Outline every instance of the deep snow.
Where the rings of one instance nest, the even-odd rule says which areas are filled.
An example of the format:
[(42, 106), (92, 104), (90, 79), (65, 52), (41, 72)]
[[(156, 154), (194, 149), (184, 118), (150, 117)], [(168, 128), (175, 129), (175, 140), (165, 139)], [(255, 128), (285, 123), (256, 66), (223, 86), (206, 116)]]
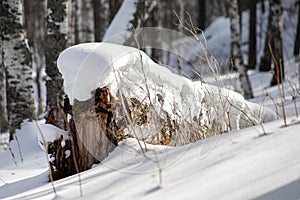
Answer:
[[(300, 126), (299, 119), (293, 118), (288, 119), (288, 127), (284, 129), (282, 120), (272, 122), (264, 125), (268, 135), (262, 135), (261, 127), (257, 126), (221, 135), (191, 144), (175, 148), (149, 145), (147, 154), (152, 160), (144, 158), (135, 140), (129, 139), (123, 142), (100, 164), (81, 174), (83, 195), (82, 199), (197, 199), (201, 198), (210, 199), (250, 199), (254, 198), (263, 199), (298, 199), (300, 195), (298, 188), (300, 184), (300, 161), (299, 134)], [(11, 199), (71, 199), (80, 197), (78, 179), (77, 175), (53, 182), (58, 193), (55, 197), (50, 183), (47, 183), (47, 166), (44, 153), (37, 143), (33, 123), (24, 125), (22, 130), (17, 134), (20, 140), (24, 161), (15, 166), (8, 152), (0, 155), (1, 165), (1, 178), (0, 197)], [(13, 152), (19, 152), (16, 143), (12, 143)], [(159, 168), (161, 170), (161, 184)]]

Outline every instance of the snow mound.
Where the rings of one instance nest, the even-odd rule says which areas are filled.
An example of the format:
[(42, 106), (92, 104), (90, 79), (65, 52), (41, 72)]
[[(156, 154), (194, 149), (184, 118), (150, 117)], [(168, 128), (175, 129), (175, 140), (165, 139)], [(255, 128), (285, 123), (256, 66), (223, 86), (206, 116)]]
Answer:
[[(141, 55), (143, 56), (143, 61), (152, 63), (154, 62), (142, 52), (134, 48), (108, 43), (85, 43), (70, 47), (61, 53), (57, 61), (59, 69), (63, 77), (65, 90), (69, 97), (72, 105), (74, 99), (82, 101), (91, 98), (91, 91), (99, 87), (103, 87), (105, 83), (101, 77), (107, 77), (113, 73), (113, 68), (120, 68), (134, 62), (138, 61)], [(111, 78), (115, 79), (114, 76)]]
[[(272, 111), (265, 109), (258, 105), (248, 102), (239, 94), (235, 92), (202, 83), (198, 81), (194, 82), (186, 78), (171, 72), (169, 69), (153, 62), (145, 53), (135, 48), (109, 43), (86, 43), (71, 47), (62, 52), (58, 59), (58, 67), (64, 79), (65, 90), (69, 97), (72, 104), (75, 100), (84, 101), (92, 98), (92, 91), (97, 88), (108, 87), (113, 97), (118, 97), (119, 92), (126, 98), (130, 99), (134, 98), (143, 103), (152, 106), (158, 115), (164, 115), (160, 113), (167, 113), (164, 119), (170, 118), (175, 124), (196, 124), (205, 129), (214, 129), (218, 121), (219, 129), (215, 129), (215, 134), (233, 129), (237, 129), (276, 119), (275, 115)], [(141, 135), (142, 139), (153, 130), (157, 124), (154, 124), (142, 127), (144, 131)], [(184, 125), (186, 130), (188, 130), (189, 126)]]

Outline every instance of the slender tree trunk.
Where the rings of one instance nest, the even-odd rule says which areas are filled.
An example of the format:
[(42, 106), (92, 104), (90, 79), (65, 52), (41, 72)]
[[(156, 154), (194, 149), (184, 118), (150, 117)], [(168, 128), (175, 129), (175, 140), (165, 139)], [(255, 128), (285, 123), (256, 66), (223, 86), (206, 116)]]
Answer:
[(107, 0), (93, 0), (93, 4), (94, 28), (94, 33), (95, 41), (98, 42), (102, 41), (103, 37), (108, 26), (108, 8), (109, 6)]
[(249, 2), (250, 10), (250, 14), (249, 31), (249, 47), (248, 64), (248, 69), (255, 69), (256, 67), (256, 30), (256, 0), (252, 0)]
[(15, 132), (15, 130), (19, 128), (24, 119), (33, 119), (35, 115), (34, 112), (33, 89), (31, 53), (25, 43), (23, 30), (22, 13), (22, 5), (21, 0), (17, 0), (13, 1), (9, 0), (2, 0), (1, 5), (1, 15), (3, 16), (1, 20), (1, 37), (3, 40), (3, 52), (2, 56), (4, 69), (5, 69), (6, 81), (6, 89), (7, 107), (8, 121), (11, 137)]
[(2, 10), (3, 8), (1, 4), (0, 11), (1, 9), (0, 16), (0, 29), (1, 33), (0, 38), (0, 134), (1, 134), (7, 131), (8, 129), (7, 106), (6, 95), (6, 80), (4, 64), (3, 57), (4, 54), (3, 49), (3, 37), (2, 33), (4, 33), (4, 29), (2, 29), (4, 26), (4, 20), (3, 20), (5, 17), (4, 12), (2, 12)]
[(24, 0), (24, 7), (25, 19), (24, 24), (26, 35), (29, 41), (29, 44), (33, 53), (33, 67), (36, 73), (35, 82), (37, 101), (37, 116), (43, 113), (45, 109), (44, 100), (42, 93), (42, 87), (43, 83), (42, 76), (42, 72), (44, 68), (44, 48), (45, 26), (45, 18), (46, 8), (45, 1), (38, 1)]
[(262, 57), (260, 59), (259, 70), (262, 71), (270, 71), (271, 69), (272, 58), (271, 55), (269, 48), (270, 39), (272, 34), (271, 28), (272, 16), (269, 8), (268, 20), (267, 29), (266, 33), (265, 40), (264, 48)]
[(299, 55), (300, 45), (300, 1), (297, 2), (298, 10), (298, 18), (297, 29), (295, 41), (293, 55), (294, 53), (294, 57), (295, 56)]
[[(47, 3), (48, 12), (47, 17), (47, 30), (45, 51), (46, 69), (46, 73), (48, 77), (46, 82), (47, 94), (47, 99), (46, 101), (47, 105), (47, 109), (49, 112), (47, 118), (47, 122), (64, 129), (64, 118), (57, 106), (57, 103), (62, 103), (62, 99), (64, 94), (63, 87), (63, 80), (61, 75), (58, 70), (56, 62), (59, 55), (66, 47), (67, 39), (66, 35), (67, 31), (66, 29), (67, 25), (67, 15), (66, 17), (67, 9), (67, 0), (61, 0), (59, 3), (55, 0), (48, 0)], [(59, 102), (56, 101), (59, 100)]]
[(7, 105), (6, 96), (6, 82), (5, 71), (3, 63), (2, 54), (2, 42), (0, 37), (0, 134), (6, 132), (8, 129), (7, 108), (6, 110)]
[(75, 44), (76, 44), (76, 36), (77, 32), (76, 27), (76, 11), (77, 7), (76, 2), (78, 0), (68, 0), (68, 15), (67, 13), (68, 19), (68, 37), (67, 46), (71, 46)]
[(285, 77), (284, 72), (284, 68), (283, 47), (282, 41), (283, 25), (283, 8), (281, 2), (281, 0), (270, 0), (270, 13), (272, 17), (271, 26), (271, 33), (272, 33), (269, 46), (273, 60), (274, 64), (274, 70), (275, 72), (273, 78), (271, 82), (271, 85), (275, 85), (281, 83), (284, 79)]
[[(162, 8), (162, 4), (161, 0), (157, 0), (157, 5), (155, 9), (151, 12), (151, 26), (154, 27), (162, 27), (163, 12)], [(152, 48), (151, 58), (156, 62), (162, 62), (163, 55), (161, 54), (163, 53), (161, 49), (156, 48)], [(157, 37), (154, 38), (157, 39), (153, 42), (157, 43), (153, 46), (157, 47), (161, 47), (162, 39), (161, 40), (161, 35), (158, 34)]]
[(77, 0), (76, 3), (77, 3), (76, 12), (76, 25), (77, 31), (75, 32), (79, 35), (77, 35), (76, 43), (89, 42), (94, 41), (94, 28), (93, 7), (92, 0)]
[(198, 29), (199, 27), (202, 31), (203, 30), (205, 29), (206, 17), (206, 0), (199, 0), (198, 3), (199, 10), (198, 25)]
[(247, 74), (247, 70), (243, 62), (241, 47), (241, 34), (240, 29), (239, 18), (237, 0), (229, 0), (230, 5), (229, 8), (230, 25), (231, 33), (231, 40), (232, 56), (231, 61), (232, 65), (236, 66), (236, 67), (238, 71), (242, 90), (243, 90), (244, 96), (247, 99), (253, 98), (253, 95), (249, 78)]
[(122, 4), (124, 0), (108, 0), (109, 4), (109, 17), (108, 24), (110, 24), (114, 18)]
[[(179, 0), (179, 16), (181, 24), (179, 24), (179, 32), (182, 33), (183, 33), (183, 28), (185, 21), (185, 2), (186, 4), (185, 0)], [(181, 74), (183, 73), (183, 58), (180, 56), (179, 55), (183, 55), (183, 50), (182, 46), (179, 46), (178, 52), (179, 50), (179, 54), (177, 57), (178, 65), (178, 73)]]
[[(143, 0), (137, 0), (136, 3), (136, 10), (133, 14), (133, 17), (134, 19), (130, 21), (132, 28), (139, 28), (144, 27), (145, 24), (149, 19), (153, 10), (156, 8), (157, 8), (157, 1)], [(126, 2), (124, 1), (124, 3), (128, 3)]]

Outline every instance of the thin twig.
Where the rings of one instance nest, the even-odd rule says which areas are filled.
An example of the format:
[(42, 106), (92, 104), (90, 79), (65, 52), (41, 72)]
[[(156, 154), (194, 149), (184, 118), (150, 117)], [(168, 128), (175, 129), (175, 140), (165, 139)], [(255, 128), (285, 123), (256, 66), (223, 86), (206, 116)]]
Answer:
[(8, 148), (13, 159), (16, 166), (17, 166), (17, 162), (16, 161), (15, 156), (10, 146), (10, 144)]
[(48, 154), (48, 150), (46, 141), (43, 133), (38, 122), (35, 120), (34, 120), (36, 124), (36, 128), (37, 127), (39, 132), (41, 136), (43, 141), (43, 145), (45, 150), (46, 158), (48, 163), (49, 171), (49, 175), (50, 181), (52, 185), (52, 186), (55, 196), (57, 195), (56, 190), (54, 183), (53, 175), (52, 173), (52, 169), (49, 158)]
[(278, 109), (277, 104), (272, 96), (271, 97), (267, 91), (266, 91), (265, 95), (269, 97), (272, 101), (275, 107), (277, 119), (281, 118), (279, 117), (279, 113)]
[(268, 45), (274, 64), (275, 64), (276, 71), (275, 69), (276, 77), (275, 75), (276, 79), (278, 88), (278, 91), (280, 96), (282, 107), (281, 105), (282, 109), (285, 128), (286, 126), (287, 128), (286, 115), (284, 101), (284, 94), (283, 94), (280, 86), (280, 82), (279, 71), (281, 69), (275, 57), (272, 46), (271, 45), (270, 41), (269, 40)]
[(63, 111), (62, 107), (59, 102), (59, 100), (57, 97), (57, 106), (59, 110), (63, 116), (66, 126), (71, 142), (72, 153), (72, 157), (73, 159), (76, 172), (78, 175), (79, 184), (80, 188), (80, 196), (82, 197), (83, 195), (81, 179), (81, 177), (77, 161), (75, 147), (74, 136), (71, 129), (66, 115), (65, 114), (64, 109)]

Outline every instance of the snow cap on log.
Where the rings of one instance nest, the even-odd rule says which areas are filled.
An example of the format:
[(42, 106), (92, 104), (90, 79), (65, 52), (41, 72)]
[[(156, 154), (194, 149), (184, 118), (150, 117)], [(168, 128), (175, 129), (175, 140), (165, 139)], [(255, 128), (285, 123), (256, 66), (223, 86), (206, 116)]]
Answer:
[(130, 62), (135, 62), (140, 59), (142, 54), (143, 57), (142, 62), (153, 63), (153, 61), (143, 52), (137, 49), (131, 47), (108, 43), (83, 43), (68, 48), (61, 53), (57, 62), (59, 71), (61, 72), (64, 80), (65, 91), (68, 95), (72, 105), (74, 99), (82, 101), (91, 98), (91, 91), (99, 87), (103, 87), (107, 83), (101, 82), (113, 72), (113, 69), (117, 69), (128, 64)]

